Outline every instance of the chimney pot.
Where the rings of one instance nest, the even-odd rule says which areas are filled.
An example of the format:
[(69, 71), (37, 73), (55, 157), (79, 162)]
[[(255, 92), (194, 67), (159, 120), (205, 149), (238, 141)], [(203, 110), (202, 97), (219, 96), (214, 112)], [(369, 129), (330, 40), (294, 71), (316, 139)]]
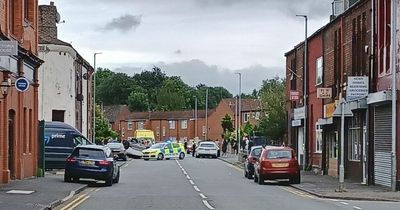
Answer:
[(50, 3), (50, 6), (54, 6), (54, 2), (52, 0)]

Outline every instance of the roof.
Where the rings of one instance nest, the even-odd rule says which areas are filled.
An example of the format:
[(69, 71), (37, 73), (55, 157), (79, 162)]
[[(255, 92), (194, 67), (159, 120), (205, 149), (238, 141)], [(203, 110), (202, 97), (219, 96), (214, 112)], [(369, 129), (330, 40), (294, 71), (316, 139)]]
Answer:
[(103, 108), (103, 112), (105, 116), (109, 121), (110, 122), (115, 122), (117, 119), (121, 114), (124, 110), (129, 110), (128, 106), (126, 105), (111, 105), (107, 106), (104, 106)]
[[(256, 111), (261, 110), (261, 101), (258, 99), (241, 99), (241, 111), (243, 112)], [(232, 98), (234, 99), (222, 99), (220, 103), (224, 103), (230, 107), (233, 112), (235, 112), (235, 109), (236, 99)]]
[[(163, 111), (143, 112), (134, 112), (125, 118), (127, 120), (143, 120), (147, 119), (154, 120), (159, 120), (180, 119), (187, 119), (194, 118), (195, 116), (195, 110), (191, 109), (193, 110), (173, 111)], [(197, 110), (197, 117), (200, 118), (205, 118), (206, 114), (206, 110)], [(216, 110), (209, 110), (207, 114), (209, 116)]]
[(39, 44), (50, 44), (61, 45), (73, 47), (72, 46), (71, 44), (58, 39), (47, 35), (41, 34), (39, 37)]

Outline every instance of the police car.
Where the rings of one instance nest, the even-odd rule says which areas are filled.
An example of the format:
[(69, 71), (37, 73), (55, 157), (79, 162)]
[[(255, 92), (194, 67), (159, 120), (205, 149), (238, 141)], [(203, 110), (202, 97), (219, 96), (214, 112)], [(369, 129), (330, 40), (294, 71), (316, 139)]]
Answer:
[(164, 142), (162, 143), (158, 143), (153, 145), (148, 149), (143, 150), (142, 152), (143, 154), (142, 159), (146, 160), (153, 159), (161, 160), (166, 159), (175, 158), (184, 159), (185, 155), (185, 151), (184, 147), (182, 143), (168, 142)]

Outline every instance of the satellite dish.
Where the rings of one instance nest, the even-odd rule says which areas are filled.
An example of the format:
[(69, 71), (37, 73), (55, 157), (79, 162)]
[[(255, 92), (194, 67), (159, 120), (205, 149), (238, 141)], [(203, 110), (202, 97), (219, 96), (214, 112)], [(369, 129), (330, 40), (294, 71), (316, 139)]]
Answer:
[(84, 73), (82, 77), (83, 77), (84, 80), (87, 80), (88, 78), (88, 74), (86, 73)]
[(56, 18), (56, 23), (60, 23), (60, 15), (57, 11)]

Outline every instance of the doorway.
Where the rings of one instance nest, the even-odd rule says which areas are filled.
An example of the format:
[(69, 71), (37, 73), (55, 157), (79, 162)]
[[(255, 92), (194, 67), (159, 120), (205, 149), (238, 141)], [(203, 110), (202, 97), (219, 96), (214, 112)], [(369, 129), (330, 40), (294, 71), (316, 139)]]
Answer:
[(10, 179), (13, 180), (15, 179), (15, 172), (14, 155), (14, 151), (15, 123), (15, 111), (13, 110), (9, 110), (8, 117), (8, 168), (10, 172)]

